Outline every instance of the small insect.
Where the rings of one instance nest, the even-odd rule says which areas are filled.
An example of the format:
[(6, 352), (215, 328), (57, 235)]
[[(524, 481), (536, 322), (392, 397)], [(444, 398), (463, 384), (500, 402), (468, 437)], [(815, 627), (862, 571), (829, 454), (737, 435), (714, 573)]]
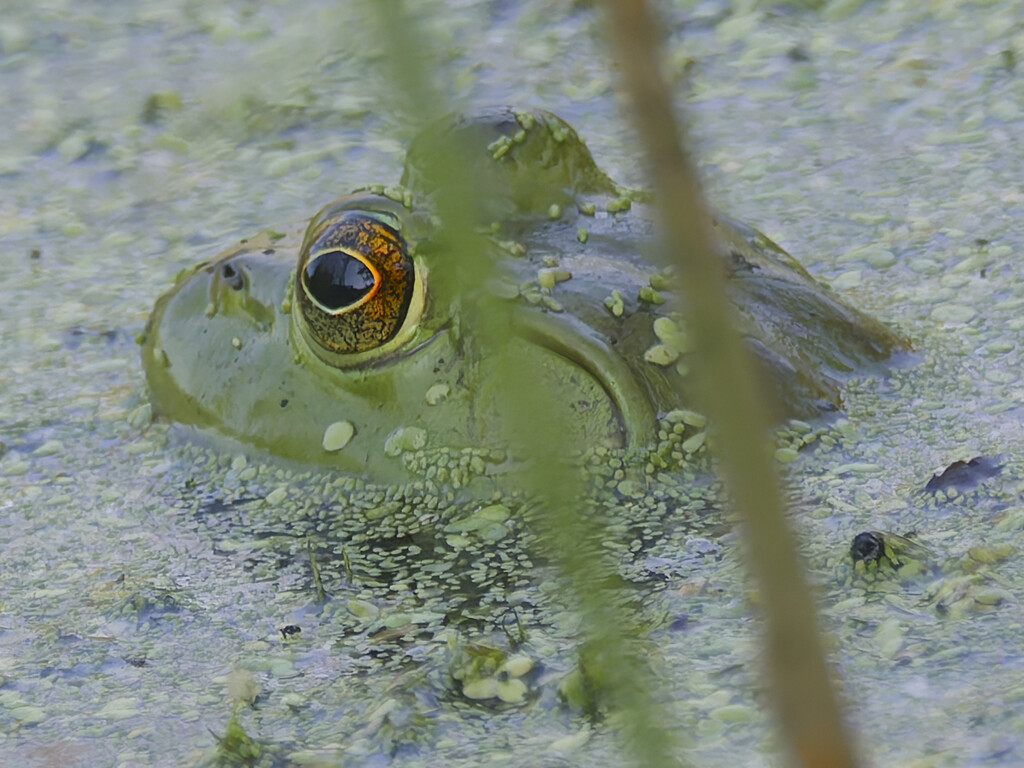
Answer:
[(297, 625), (286, 625), (279, 630), (284, 640), (286, 640), (301, 633), (301, 628)]
[(866, 568), (884, 561), (894, 569), (899, 569), (910, 560), (928, 560), (932, 554), (928, 548), (910, 538), (914, 533), (903, 536), (889, 532), (877, 531), (864, 531), (855, 536), (850, 547), (850, 553), (855, 565), (863, 563)]

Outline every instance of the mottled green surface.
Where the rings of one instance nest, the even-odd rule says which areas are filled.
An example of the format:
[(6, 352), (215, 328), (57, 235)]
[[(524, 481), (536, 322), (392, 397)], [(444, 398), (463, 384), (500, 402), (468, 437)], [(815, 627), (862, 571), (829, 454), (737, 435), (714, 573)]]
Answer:
[[(619, 764), (608, 722), (591, 725), (556, 702), (558, 686), (575, 666), (574, 618), (540, 563), (531, 564), (515, 498), (472, 506), (422, 485), (390, 494), (170, 440), (148, 421), (134, 335), (176, 271), (271, 223), (302, 220), (326, 199), (367, 181), (397, 178), (408, 137), (379, 105), (373, 45), (348, 7), (54, 3), (6, 9), (0, 22), (3, 199), (0, 203), (0, 442), (0, 499), (5, 543), (0, 558), (0, 762), (36, 765), (192, 765), (212, 754), (234, 711), (266, 764)], [(832, 3), (816, 11), (673, 6), (673, 26), (694, 19), (671, 60), (681, 91), (688, 77), (695, 93), (690, 112), (714, 198), (722, 209), (759, 225), (809, 268), (915, 339), (914, 364), (846, 388), (847, 418), (825, 432), (798, 424), (782, 440), (794, 508), (852, 716), (876, 765), (1017, 765), (1023, 760), (1020, 555), (1024, 537), (1021, 453), (1021, 135), (1024, 130), (1021, 4)], [(677, 719), (701, 765), (776, 764), (760, 689), (750, 597), (723, 514), (685, 472), (648, 490), (610, 456), (594, 455), (617, 495), (606, 504), (622, 535), (610, 543), (653, 631), (667, 715)], [(635, 185), (642, 179), (616, 106), (593, 12), (568, 2), (535, 3), (522, 12), (500, 3), (419, 4), (463, 101), (531, 103), (555, 109), (577, 127), (614, 177)], [(861, 530), (917, 531), (935, 563), (913, 574), (866, 578), (851, 571), (848, 542)], [(934, 470), (955, 460), (1006, 453), (1002, 475), (943, 500), (918, 494)], [(702, 428), (685, 426), (665, 443), (699, 450)], [(454, 455), (452, 467), (472, 473), (473, 456)], [(318, 604), (312, 561), (329, 600)]]

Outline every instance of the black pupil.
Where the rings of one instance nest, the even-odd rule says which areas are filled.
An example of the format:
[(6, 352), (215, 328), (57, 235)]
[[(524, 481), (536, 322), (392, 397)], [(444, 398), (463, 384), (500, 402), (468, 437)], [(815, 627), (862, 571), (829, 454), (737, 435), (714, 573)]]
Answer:
[(356, 303), (366, 295), (374, 286), (374, 276), (370, 269), (360, 260), (340, 251), (333, 251), (321, 255), (308, 264), (305, 269), (305, 284), (310, 293), (322, 306), (332, 310), (344, 308)]

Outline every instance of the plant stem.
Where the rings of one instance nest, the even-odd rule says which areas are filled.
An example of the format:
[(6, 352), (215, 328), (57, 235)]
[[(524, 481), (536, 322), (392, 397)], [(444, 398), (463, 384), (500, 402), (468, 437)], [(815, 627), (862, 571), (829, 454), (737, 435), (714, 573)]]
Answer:
[(741, 342), (725, 292), (724, 271), (711, 237), (711, 219), (673, 110), (674, 99), (658, 66), (661, 48), (655, 22), (645, 0), (605, 0), (608, 30), (618, 54), (623, 86), (631, 100), (631, 113), (649, 163), (663, 228), (665, 261), (680, 265), (683, 295), (701, 362), (705, 410), (715, 423), (721, 470), (734, 503), (741, 515), (749, 561), (758, 582), (765, 611), (768, 664), (782, 732), (801, 765), (816, 768), (840, 768), (856, 766), (851, 740), (844, 727), (820, 641), (813, 603), (784, 513), (772, 454), (766, 438), (769, 433), (768, 403), (758, 390), (754, 361)]

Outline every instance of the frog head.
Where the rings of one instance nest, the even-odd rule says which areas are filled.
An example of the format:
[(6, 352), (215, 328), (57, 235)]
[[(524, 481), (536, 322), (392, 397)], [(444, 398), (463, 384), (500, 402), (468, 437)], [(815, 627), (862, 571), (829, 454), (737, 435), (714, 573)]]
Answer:
[[(293, 460), (326, 465), (386, 482), (409, 478), (405, 453), (437, 447), (459, 450), (497, 446), (502, 442), (501, 372), (478, 347), (464, 317), (464, 297), (442, 273), (458, 265), (422, 239), (431, 227), (430, 219), (383, 195), (364, 192), (342, 197), (315, 214), (302, 236), (260, 234), (180, 275), (174, 288), (159, 299), (144, 334), (142, 355), (155, 412), (175, 421), (207, 428)], [(579, 445), (643, 445), (653, 434), (656, 411), (629, 368), (586, 323), (532, 306), (496, 286), (475, 301), (503, 306), (512, 320), (508, 355), (544, 380), (544, 391), (567, 409)]]

